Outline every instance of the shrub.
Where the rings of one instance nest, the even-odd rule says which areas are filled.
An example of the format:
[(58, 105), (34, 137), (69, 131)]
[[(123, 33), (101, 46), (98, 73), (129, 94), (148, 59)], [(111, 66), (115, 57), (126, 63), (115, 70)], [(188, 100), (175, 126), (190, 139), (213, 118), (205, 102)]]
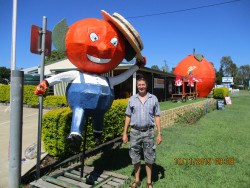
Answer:
[(42, 138), (44, 143), (44, 147), (45, 151), (48, 151), (50, 155), (57, 157), (65, 156), (69, 155), (73, 153), (68, 147), (65, 143), (65, 139), (70, 130), (71, 119), (72, 115), (70, 108), (62, 108), (60, 109), (52, 110), (45, 114), (42, 119)]
[(216, 99), (223, 99), (229, 95), (229, 89), (227, 88), (214, 88), (213, 91), (213, 98)]
[[(23, 98), (23, 104), (34, 105), (38, 105), (38, 96), (34, 94), (34, 93), (36, 86), (26, 85), (24, 85)], [(0, 102), (5, 103), (9, 103), (10, 101), (10, 85), (4, 85), (0, 84)]]
[(187, 111), (183, 111), (185, 112), (182, 114), (177, 114), (178, 117), (177, 120), (178, 123), (190, 124), (194, 124), (197, 121), (204, 115), (205, 115), (205, 109), (201, 107), (196, 107), (194, 108), (193, 108)]
[(23, 104), (27, 104), (33, 106), (37, 106), (39, 101), (38, 96), (34, 94), (34, 92), (36, 88), (36, 86), (28, 85), (24, 85), (23, 103)]
[(10, 101), (10, 85), (8, 85), (0, 84), (0, 102), (3, 103), (9, 103)]
[(43, 105), (46, 106), (53, 106), (60, 107), (64, 107), (68, 106), (67, 101), (65, 96), (59, 96), (49, 95), (45, 97), (44, 100)]
[[(38, 105), (38, 95), (37, 97), (34, 93), (36, 86), (26, 85), (24, 85), (23, 98), (23, 104), (34, 105)], [(0, 102), (5, 103), (9, 103), (10, 101), (10, 85), (4, 85), (0, 84)]]
[(218, 108), (216, 108), (217, 106), (216, 102), (212, 103), (210, 103), (207, 101), (205, 106), (205, 110), (207, 114), (208, 113), (216, 109)]
[(199, 119), (207, 113), (208, 113), (216, 109), (217, 105), (216, 100), (207, 100), (206, 103), (205, 103), (201, 105), (198, 104), (197, 106), (195, 105), (188, 108), (182, 108), (184, 109), (177, 113), (176, 112), (177, 116), (176, 122), (184, 124), (192, 124), (199, 120)]
[[(64, 158), (75, 153), (70, 149), (65, 141), (66, 136), (70, 133), (71, 122), (72, 116), (72, 112), (69, 107), (65, 107), (60, 109), (52, 110), (47, 113), (43, 116), (43, 125), (42, 130), (44, 147), (45, 151), (56, 158)], [(100, 144), (117, 137), (122, 135), (125, 117), (124, 113), (127, 103), (128, 99), (123, 99), (121, 100), (114, 100), (113, 104), (109, 110), (105, 115), (104, 120), (104, 128), (102, 138)], [(93, 138), (92, 120), (91, 116), (88, 120), (86, 139), (86, 149), (94, 148), (96, 145)], [(84, 133), (85, 127), (82, 134), (84, 139)], [(82, 145), (83, 148), (83, 142)]]
[[(33, 93), (35, 92), (36, 86), (30, 85), (24, 85), (23, 98), (23, 104), (25, 104), (33, 106), (38, 106), (39, 102), (39, 97)], [(44, 99), (43, 105), (46, 106), (50, 106), (63, 107), (68, 106), (67, 104), (66, 97), (64, 96), (57, 96), (47, 95), (49, 96), (45, 96)], [(9, 103), (10, 101), (10, 85), (6, 85), (0, 84), (0, 102), (3, 103)]]
[(124, 124), (125, 118), (125, 111), (128, 101), (128, 99), (121, 99), (117, 100), (114, 100), (112, 105), (108, 112), (105, 114), (104, 119), (104, 123), (105, 127), (104, 128), (104, 132), (103, 136), (105, 141), (113, 139), (122, 135), (123, 131)]

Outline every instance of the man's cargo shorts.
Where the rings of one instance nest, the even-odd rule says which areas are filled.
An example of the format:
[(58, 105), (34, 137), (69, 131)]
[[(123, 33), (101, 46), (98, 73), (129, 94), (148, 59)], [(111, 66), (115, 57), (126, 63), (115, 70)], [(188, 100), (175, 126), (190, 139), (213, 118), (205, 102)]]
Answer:
[(132, 128), (131, 127), (130, 136), (130, 149), (129, 154), (132, 160), (132, 164), (136, 164), (140, 162), (141, 158), (142, 151), (143, 151), (145, 164), (146, 163), (149, 164), (153, 164), (155, 161), (156, 156), (155, 149), (156, 147), (154, 141), (154, 128), (152, 128), (145, 130), (139, 130)]

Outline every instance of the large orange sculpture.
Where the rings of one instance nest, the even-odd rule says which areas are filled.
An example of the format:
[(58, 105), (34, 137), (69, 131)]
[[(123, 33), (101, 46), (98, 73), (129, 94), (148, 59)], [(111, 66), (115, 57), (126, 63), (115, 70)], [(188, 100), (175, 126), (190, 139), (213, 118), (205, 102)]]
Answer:
[[(50, 77), (42, 81), (36, 88), (35, 94), (39, 95), (43, 95), (49, 87), (62, 82), (68, 82), (66, 93), (67, 101), (72, 111), (72, 116), (71, 131), (66, 140), (71, 149), (78, 151), (82, 141), (82, 135), (85, 119), (87, 123), (88, 117), (92, 117), (93, 134), (96, 142), (99, 142), (104, 128), (104, 114), (108, 111), (112, 104), (114, 97), (114, 86), (123, 82), (135, 73), (141, 67), (145, 66), (146, 60), (140, 53), (143, 48), (143, 44), (138, 33), (132, 25), (127, 20), (117, 13), (111, 15), (102, 9), (101, 13), (105, 19), (87, 18), (76, 22), (72, 25), (68, 26), (65, 19), (60, 22), (54, 27), (52, 35), (54, 45), (58, 50), (66, 52), (67, 59), (79, 69), (64, 72)], [(111, 71), (121, 63), (123, 59), (130, 61), (135, 57), (137, 62), (129, 69), (118, 75), (109, 77), (103, 74)]]
[(198, 97), (207, 97), (208, 95), (211, 91), (215, 83), (216, 77), (215, 70), (212, 64), (201, 55), (199, 54), (195, 54), (197, 55), (190, 55), (181, 61), (176, 67), (174, 72), (176, 75), (179, 74), (183, 77), (187, 77), (191, 74), (196, 81), (197, 81), (196, 86), (196, 88), (198, 92)]

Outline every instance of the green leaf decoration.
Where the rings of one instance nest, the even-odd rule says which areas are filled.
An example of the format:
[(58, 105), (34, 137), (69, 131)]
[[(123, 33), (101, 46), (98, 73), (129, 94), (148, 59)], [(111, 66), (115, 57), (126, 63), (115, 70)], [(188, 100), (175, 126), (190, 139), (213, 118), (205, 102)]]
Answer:
[(64, 51), (66, 50), (65, 47), (65, 41), (66, 35), (68, 28), (68, 26), (66, 22), (66, 19), (61, 20), (58, 24), (57, 23), (53, 29), (52, 34), (52, 40), (54, 45), (56, 49), (60, 51)]
[(200, 63), (202, 61), (204, 57), (203, 56), (202, 54), (195, 54), (194, 56), (196, 60), (198, 60)]

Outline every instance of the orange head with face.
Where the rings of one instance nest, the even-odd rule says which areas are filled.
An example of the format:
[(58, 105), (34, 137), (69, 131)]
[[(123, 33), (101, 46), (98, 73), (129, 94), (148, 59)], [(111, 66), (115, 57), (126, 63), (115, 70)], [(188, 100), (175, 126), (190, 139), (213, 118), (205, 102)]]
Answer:
[(145, 63), (145, 58), (142, 57), (141, 52), (143, 48), (143, 44), (138, 33), (134, 28), (127, 20), (117, 13), (114, 13), (112, 16), (103, 10), (101, 12), (104, 18), (104, 20), (93, 18), (89, 18), (77, 21), (68, 28), (65, 18), (55, 26), (52, 33), (52, 38), (54, 46), (60, 51), (64, 51), (67, 57), (80, 71), (99, 74), (111, 71), (121, 63), (123, 59), (130, 61), (136, 56), (137, 59)]
[(120, 33), (110, 22), (93, 18), (89, 18), (75, 22), (72, 26), (70, 26), (66, 34), (65, 44), (66, 50), (66, 55), (71, 62), (73, 64), (82, 71), (92, 73), (105, 73), (110, 71), (114, 69), (123, 59), (125, 55), (125, 41)]

